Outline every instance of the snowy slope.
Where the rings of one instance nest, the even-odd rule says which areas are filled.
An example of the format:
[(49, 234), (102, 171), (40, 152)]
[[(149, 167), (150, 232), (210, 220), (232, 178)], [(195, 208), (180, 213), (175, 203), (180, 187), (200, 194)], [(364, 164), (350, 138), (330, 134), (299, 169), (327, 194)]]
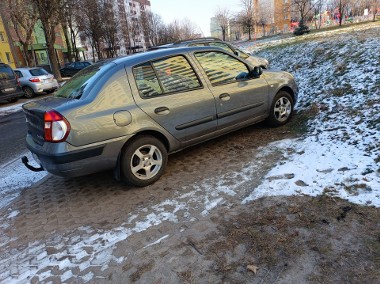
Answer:
[(241, 47), (251, 51), (258, 51), (258, 55), (268, 58), (271, 63), (271, 67), (289, 71), (295, 76), (300, 88), (297, 110), (317, 114), (309, 123), (309, 132), (305, 138), (285, 142), (281, 145), (277, 145), (279, 149), (292, 148), (297, 152), (286, 157), (288, 161), (275, 167), (266, 177), (266, 181), (247, 198), (245, 202), (267, 195), (285, 195), (302, 194), (315, 195), (325, 193), (341, 197), (356, 203), (380, 206), (380, 25), (371, 23), (362, 26), (310, 35), (254, 44), (246, 44)]

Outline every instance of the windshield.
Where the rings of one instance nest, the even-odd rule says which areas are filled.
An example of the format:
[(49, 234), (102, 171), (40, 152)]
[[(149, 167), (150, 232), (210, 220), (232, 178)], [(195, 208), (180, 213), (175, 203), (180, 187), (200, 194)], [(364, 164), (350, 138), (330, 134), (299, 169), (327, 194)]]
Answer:
[(93, 77), (102, 69), (103, 65), (108, 64), (108, 61), (102, 61), (83, 69), (74, 76), (68, 81), (60, 88), (59, 88), (55, 94), (55, 97), (71, 98), (76, 99), (80, 99), (85, 91), (86, 87), (90, 82)]

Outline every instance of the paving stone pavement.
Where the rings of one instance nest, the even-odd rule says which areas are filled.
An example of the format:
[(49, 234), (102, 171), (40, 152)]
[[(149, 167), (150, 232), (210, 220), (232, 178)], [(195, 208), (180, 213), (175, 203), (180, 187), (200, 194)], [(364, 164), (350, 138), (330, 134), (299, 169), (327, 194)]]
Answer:
[[(157, 183), (144, 188), (133, 188), (114, 180), (111, 171), (73, 179), (49, 176), (41, 183), (23, 190), (22, 194), (9, 206), (0, 210), (0, 226), (2, 233), (0, 237), (0, 283), (100, 283), (104, 282), (123, 283), (132, 282), (149, 283), (175, 283), (191, 280), (187, 274), (188, 269), (177, 270), (182, 264), (189, 266), (187, 259), (193, 261), (199, 258), (208, 265), (199, 245), (216, 227), (208, 215), (216, 206), (227, 212), (233, 211), (234, 204), (248, 194), (259, 181), (261, 177), (276, 161), (272, 155), (281, 156), (278, 152), (257, 156), (261, 148), (270, 142), (293, 136), (283, 129), (269, 129), (262, 125), (247, 128), (205, 143), (170, 156), (166, 173)], [(205, 282), (216, 280), (207, 278), (205, 272), (200, 271), (199, 275), (204, 275)], [(165, 263), (160, 262), (160, 258), (165, 259)], [(143, 274), (150, 271), (156, 271), (152, 273)]]

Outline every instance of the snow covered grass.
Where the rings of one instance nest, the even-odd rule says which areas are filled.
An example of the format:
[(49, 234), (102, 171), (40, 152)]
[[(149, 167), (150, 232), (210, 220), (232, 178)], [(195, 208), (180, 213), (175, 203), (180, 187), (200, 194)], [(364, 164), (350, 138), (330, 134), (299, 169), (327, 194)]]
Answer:
[(294, 37), (273, 42), (266, 42), (261, 45), (244, 44), (244, 48), (251, 51), (259, 50), (258, 55), (268, 58), (272, 67), (292, 72), (298, 82), (300, 90), (297, 107), (299, 112), (317, 111), (317, 116), (309, 122), (309, 131), (305, 138), (275, 145), (280, 149), (291, 148), (295, 150), (294, 154), (288, 155), (284, 161), (269, 172), (264, 183), (243, 201), (247, 202), (263, 196), (305, 194), (311, 195), (328, 194), (341, 197), (355, 203), (380, 206), (380, 55), (380, 24), (374, 23), (346, 29), (325, 32), (299, 38)]

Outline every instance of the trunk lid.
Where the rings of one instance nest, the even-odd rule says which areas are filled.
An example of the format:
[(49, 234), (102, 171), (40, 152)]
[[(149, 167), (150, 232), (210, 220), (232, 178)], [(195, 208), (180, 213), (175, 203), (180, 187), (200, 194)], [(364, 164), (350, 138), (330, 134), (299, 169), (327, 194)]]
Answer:
[(27, 129), (28, 134), (30, 135), (37, 144), (41, 145), (45, 142), (44, 135), (44, 118), (45, 112), (49, 111), (58, 107), (66, 103), (71, 100), (64, 98), (60, 98), (50, 97), (45, 99), (44, 99), (27, 103), (22, 106), (24, 113), (26, 117)]

